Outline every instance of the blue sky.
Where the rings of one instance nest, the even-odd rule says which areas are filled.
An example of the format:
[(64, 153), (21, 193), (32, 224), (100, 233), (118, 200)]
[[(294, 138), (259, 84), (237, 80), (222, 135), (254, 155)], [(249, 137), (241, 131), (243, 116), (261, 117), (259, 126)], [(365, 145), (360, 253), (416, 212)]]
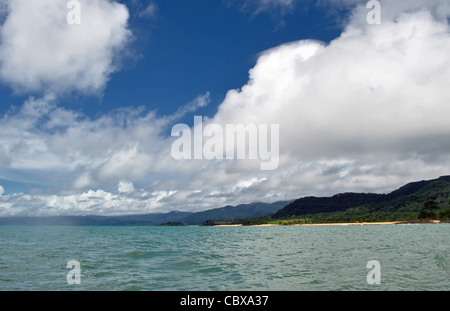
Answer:
[(296, 7), (293, 11), (285, 14), (273, 14), (262, 12), (255, 16), (253, 11), (244, 11), (239, 6), (225, 3), (221, 1), (204, 1), (191, 2), (175, 1), (163, 1), (157, 4), (158, 9), (155, 17), (132, 19), (131, 28), (142, 36), (136, 39), (135, 50), (143, 56), (132, 68), (116, 75), (108, 85), (103, 102), (116, 107), (128, 102), (132, 105), (145, 105), (151, 109), (156, 109), (163, 114), (170, 114), (180, 106), (190, 101), (198, 95), (210, 91), (212, 103), (203, 113), (212, 116), (228, 90), (238, 88), (245, 84), (248, 79), (248, 70), (254, 66), (260, 52), (283, 43), (307, 38), (328, 41), (340, 34), (341, 26), (337, 24), (336, 16), (332, 16), (326, 8), (312, 5)]
[[(103, 92), (95, 96), (77, 93), (66, 96), (60, 100), (60, 104), (83, 112), (91, 116), (124, 106), (144, 106), (161, 114), (170, 114), (199, 95), (207, 92), (211, 93), (211, 105), (200, 113), (210, 116), (214, 115), (216, 108), (223, 100), (228, 90), (239, 88), (247, 82), (249, 69), (254, 66), (260, 52), (284, 43), (304, 39), (312, 39), (328, 42), (340, 34), (343, 27), (342, 20), (348, 17), (350, 10), (343, 9), (338, 11), (325, 5), (318, 5), (306, 2), (293, 4), (287, 12), (276, 7), (259, 12), (256, 4), (244, 7), (242, 2), (198, 0), (200, 1), (161, 1), (157, 2), (139, 1), (121, 1), (129, 8), (130, 16), (128, 27), (133, 31), (134, 37), (125, 54), (121, 70), (112, 75)], [(0, 90), (2, 99), (8, 99), (8, 103), (1, 106), (1, 113), (7, 112), (10, 105), (21, 105), (31, 93), (14, 95), (12, 89), (2, 84)], [(154, 5), (155, 11), (150, 15), (141, 14), (150, 5)]]
[[(443, 0), (381, 1), (381, 25), (367, 23), (367, 1), (351, 0), (312, 1), (300, 0), (259, 0), (131, 1), (81, 0), (81, 25), (68, 25), (65, 18), (68, 11), (63, 0), (40, 0), (35, 2), (0, 0), (0, 142), (0, 215), (122, 214), (185, 210), (200, 210), (232, 204), (293, 199), (307, 195), (329, 195), (344, 191), (389, 191), (407, 182), (446, 175), (450, 157), (448, 113), (449, 44), (449, 4)], [(194, 115), (202, 116), (217, 124), (276, 124), (280, 126), (279, 167), (272, 171), (261, 171), (255, 161), (174, 160), (170, 153), (172, 126), (177, 123), (193, 124)]]

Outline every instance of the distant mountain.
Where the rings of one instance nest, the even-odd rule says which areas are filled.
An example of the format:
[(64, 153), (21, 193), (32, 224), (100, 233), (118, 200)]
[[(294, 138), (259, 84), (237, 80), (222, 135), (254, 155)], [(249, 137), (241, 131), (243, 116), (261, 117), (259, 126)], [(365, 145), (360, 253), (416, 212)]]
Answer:
[(425, 201), (432, 200), (436, 201), (441, 208), (446, 209), (450, 208), (450, 176), (442, 176), (441, 178), (425, 181), (413, 182), (387, 194), (359, 193), (345, 193), (339, 194), (329, 197), (306, 197), (295, 200), (283, 208), (271, 215), (271, 219), (285, 219), (308, 215), (326, 215), (340, 212), (339, 218), (346, 217), (355, 217), (359, 215), (373, 215), (377, 218), (407, 218), (421, 210)]
[(274, 203), (263, 203), (259, 202), (255, 203), (243, 204), (235, 206), (227, 206), (220, 208), (213, 209), (195, 213), (183, 218), (179, 219), (179, 221), (187, 225), (199, 225), (203, 224), (207, 220), (225, 220), (247, 218), (262, 216), (267, 216), (277, 211), (285, 206), (292, 201), (279, 201)]
[(191, 212), (181, 212), (175, 211), (167, 213), (144, 214), (140, 215), (110, 216), (62, 216), (40, 217), (0, 217), (0, 225), (57, 225), (80, 226), (153, 226), (170, 223), (182, 223), (185, 225), (202, 225), (204, 221), (212, 219), (229, 219), (266, 216), (271, 214), (290, 203), (290, 201), (281, 201), (273, 203), (253, 203), (234, 206), (228, 206), (195, 213)]
[(0, 217), (0, 225), (57, 225), (80, 226), (154, 226), (162, 223), (173, 222), (192, 214), (191, 212), (183, 212), (174, 211), (167, 213), (160, 213), (137, 215), (115, 216), (61, 216), (39, 217)]

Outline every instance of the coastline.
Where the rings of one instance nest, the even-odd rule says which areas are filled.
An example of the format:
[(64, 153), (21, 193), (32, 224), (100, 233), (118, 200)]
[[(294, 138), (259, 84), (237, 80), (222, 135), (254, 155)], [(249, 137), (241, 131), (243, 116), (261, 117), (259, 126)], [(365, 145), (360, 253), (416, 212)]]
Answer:
[[(298, 224), (297, 226), (340, 226), (348, 226), (367, 225), (393, 225), (401, 223), (402, 222), (363, 222), (361, 223), (327, 223), (319, 224), (321, 223), (315, 224)], [(296, 226), (297, 225), (295, 223), (294, 226)]]
[[(304, 224), (269, 224), (253, 225), (248, 226), (250, 227), (260, 227), (283, 226), (351, 226), (374, 225), (388, 225), (407, 224), (411, 224), (414, 222), (406, 222), (399, 221), (395, 222), (373, 222), (351, 223), (326, 223)], [(244, 226), (241, 224), (235, 224), (231, 225), (215, 225), (212, 227), (239, 227)], [(428, 224), (438, 224), (442, 222), (436, 220), (431, 222), (425, 223)]]

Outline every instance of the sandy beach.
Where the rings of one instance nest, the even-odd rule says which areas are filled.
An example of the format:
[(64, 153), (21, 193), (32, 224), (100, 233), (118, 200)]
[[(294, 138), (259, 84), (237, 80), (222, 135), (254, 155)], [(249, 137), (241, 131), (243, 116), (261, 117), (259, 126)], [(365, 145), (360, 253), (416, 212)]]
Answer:
[(360, 223), (333, 223), (313, 224), (296, 224), (293, 226), (346, 226), (365, 225), (389, 225), (398, 224), (401, 222), (364, 222)]
[[(250, 226), (255, 227), (259, 227), (282, 226), (350, 226), (373, 225), (387, 225), (406, 224), (410, 224), (415, 222), (402, 221), (398, 221), (396, 222), (364, 222), (358, 223), (360, 222), (348, 223), (326, 223), (304, 224), (268, 224), (252, 225), (248, 225)], [(235, 224), (231, 225), (214, 225), (214, 227), (237, 227), (244, 226), (241, 224)], [(443, 222), (439, 220), (432, 220), (428, 222), (425, 223), (430, 224), (449, 223), (445, 221)]]
[[(400, 222), (364, 222), (360, 223), (328, 223), (306, 224), (294, 224), (290, 225), (276, 224), (269, 224), (253, 225), (251, 226), (258, 227), (279, 226), (347, 226), (368, 225), (392, 225), (402, 223)], [(217, 225), (213, 227), (238, 227), (243, 225), (241, 224), (236, 224), (234, 225)]]

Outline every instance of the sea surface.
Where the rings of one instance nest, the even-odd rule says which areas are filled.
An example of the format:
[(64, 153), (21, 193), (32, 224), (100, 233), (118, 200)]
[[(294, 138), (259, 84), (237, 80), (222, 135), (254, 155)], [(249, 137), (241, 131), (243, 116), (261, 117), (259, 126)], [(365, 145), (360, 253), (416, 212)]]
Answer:
[[(141, 291), (237, 291), (241, 290), (294, 291), (388, 291), (395, 290), (410, 291), (429, 290), (450, 291), (450, 224), (426, 225), (329, 226), (227, 227), (92, 227), (36, 226), (0, 226), (0, 290), (38, 291), (63, 291), (67, 290), (100, 291)], [(80, 284), (68, 284), (67, 276), (72, 270), (66, 266), (71, 259), (80, 262)], [(374, 266), (367, 266), (368, 261), (379, 261), (379, 270), (375, 271), (380, 278), (380, 284), (369, 284), (368, 275), (373, 276)]]

